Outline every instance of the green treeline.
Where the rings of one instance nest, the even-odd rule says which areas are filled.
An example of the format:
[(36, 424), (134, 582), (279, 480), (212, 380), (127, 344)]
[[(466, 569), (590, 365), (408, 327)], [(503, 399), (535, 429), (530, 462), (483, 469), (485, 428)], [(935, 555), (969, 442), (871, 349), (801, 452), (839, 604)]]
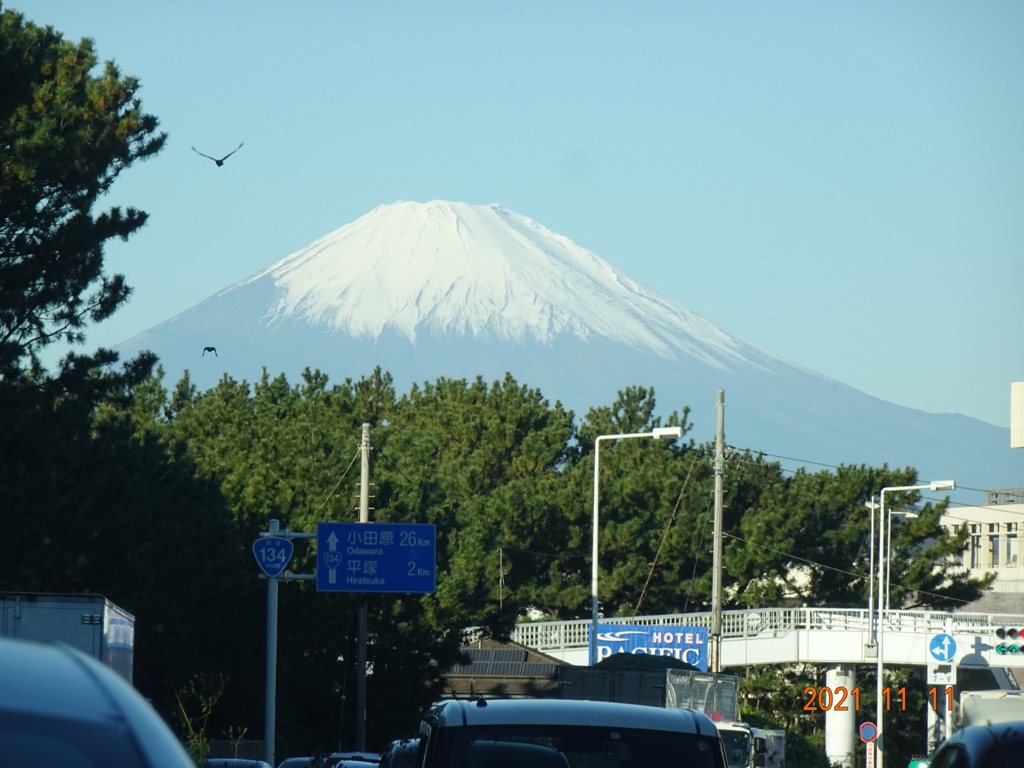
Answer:
[[(443, 694), (441, 675), (458, 657), (462, 628), (477, 626), (502, 639), (528, 611), (550, 618), (589, 618), (594, 437), (603, 434), (646, 432), (670, 424), (689, 430), (686, 408), (660, 418), (652, 391), (627, 387), (612, 404), (593, 408), (580, 418), (512, 377), (496, 382), (438, 379), (399, 395), (385, 371), (333, 385), (323, 373), (307, 371), (294, 385), (280, 375), (251, 384), (228, 377), (201, 393), (185, 377), (169, 390), (158, 373), (83, 410), (73, 396), (49, 402), (38, 388), (26, 387), (18, 404), (5, 400), (0, 489), (9, 556), (0, 588), (35, 591), (101, 592), (137, 616), (137, 684), (173, 722), (200, 714), (202, 697), (218, 694), (205, 723), (209, 738), (248, 728), (252, 738), (262, 734), (266, 595), (250, 546), (273, 517), (286, 529), (314, 532), (317, 522), (357, 520), (361, 424), (372, 426), (371, 520), (437, 525), (437, 592), (430, 595), (358, 595), (316, 592), (311, 581), (281, 585), (278, 724), (283, 749), (307, 749), (351, 742), (356, 616), (364, 597), (369, 607), (368, 733), (372, 745), (407, 733), (422, 707)], [(859, 466), (792, 474), (760, 456), (730, 453), (726, 464), (724, 582), (727, 608), (802, 605), (866, 608), (870, 526), (865, 504), (881, 487), (914, 483), (914, 471)], [(711, 583), (712, 447), (687, 437), (679, 441), (625, 440), (601, 446), (600, 599), (604, 615), (623, 616), (709, 610)], [(944, 506), (928, 504), (919, 518), (895, 526), (894, 600), (929, 607), (953, 606), (978, 594), (979, 584), (960, 578), (949, 557), (962, 548), (936, 524)], [(752, 675), (749, 688), (756, 709), (793, 727), (820, 728), (791, 705), (814, 672)], [(291, 571), (313, 573), (314, 543), (297, 540)]]

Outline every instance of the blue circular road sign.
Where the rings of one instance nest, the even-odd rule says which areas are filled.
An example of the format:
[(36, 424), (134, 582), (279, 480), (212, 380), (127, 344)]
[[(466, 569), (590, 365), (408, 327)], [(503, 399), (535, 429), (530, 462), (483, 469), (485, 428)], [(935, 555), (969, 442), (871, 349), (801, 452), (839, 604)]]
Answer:
[(957, 651), (957, 646), (956, 642), (952, 636), (943, 632), (933, 637), (929, 643), (929, 651), (933, 658), (941, 662), (947, 662), (953, 659)]

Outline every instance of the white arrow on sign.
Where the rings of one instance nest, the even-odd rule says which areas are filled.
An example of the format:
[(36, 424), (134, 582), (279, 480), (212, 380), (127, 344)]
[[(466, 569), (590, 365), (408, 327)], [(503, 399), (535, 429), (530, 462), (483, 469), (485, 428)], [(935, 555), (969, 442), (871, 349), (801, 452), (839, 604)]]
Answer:
[(949, 661), (955, 656), (957, 647), (956, 643), (952, 636), (943, 632), (933, 637), (929, 645), (929, 651), (934, 658), (939, 661)]
[(324, 561), (328, 568), (328, 584), (337, 584), (337, 577), (336, 573), (337, 569), (341, 563), (341, 555), (336, 551), (338, 542), (338, 537), (333, 530), (327, 540), (329, 550), (323, 554)]

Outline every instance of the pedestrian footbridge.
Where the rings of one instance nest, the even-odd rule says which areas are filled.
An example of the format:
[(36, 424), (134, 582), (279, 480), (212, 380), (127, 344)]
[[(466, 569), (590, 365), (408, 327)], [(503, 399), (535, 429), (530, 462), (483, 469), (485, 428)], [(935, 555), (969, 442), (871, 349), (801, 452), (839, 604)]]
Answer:
[[(721, 664), (726, 667), (780, 663), (804, 663), (830, 665), (877, 665), (880, 645), (886, 665), (954, 665), (961, 668), (1001, 668), (1024, 667), (1024, 637), (999, 636), (998, 630), (1024, 630), (1024, 615), (891, 610), (884, 612), (878, 631), (880, 643), (873, 642), (875, 621), (866, 609), (772, 608), (767, 609), (724, 611), (722, 617)], [(571, 664), (587, 665), (590, 620), (519, 623), (511, 638), (516, 642)], [(664, 628), (710, 627), (711, 613), (689, 613), (602, 619), (601, 624), (624, 624), (651, 628), (653, 636), (664, 637)], [(671, 645), (665, 642), (658, 655), (674, 655)], [(653, 651), (657, 644), (647, 644)]]

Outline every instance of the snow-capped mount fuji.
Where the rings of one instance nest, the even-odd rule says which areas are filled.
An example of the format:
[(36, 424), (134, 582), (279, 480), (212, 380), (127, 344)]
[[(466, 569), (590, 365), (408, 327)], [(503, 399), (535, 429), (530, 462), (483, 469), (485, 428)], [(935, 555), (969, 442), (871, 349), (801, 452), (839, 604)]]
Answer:
[(388, 330), (415, 343), (421, 333), (517, 344), (549, 344), (561, 336), (585, 340), (603, 339), (672, 360), (685, 354), (717, 367), (728, 361), (753, 363), (765, 353), (726, 333), (702, 317), (650, 291), (586, 249), (530, 219), (497, 205), (482, 206), (436, 201), (425, 204), (402, 202), (380, 207), (266, 269), (237, 287), (271, 278), (279, 293), (265, 321), (272, 328), (280, 320), (296, 320), (356, 339), (378, 339)]
[[(402, 201), (380, 207), (118, 347), (126, 356), (147, 348), (157, 353), (172, 382), (187, 368), (198, 387), (213, 386), (223, 373), (254, 381), (265, 367), (272, 376), (283, 371), (293, 382), (304, 367), (318, 368), (337, 381), (370, 373), (377, 364), (391, 373), (400, 393), (414, 382), (432, 381), (439, 377), (501, 379), (507, 372), (580, 413), (592, 406), (612, 404), (617, 391), (631, 385), (654, 386), (661, 414), (691, 406), (695, 440), (713, 438), (716, 390), (726, 390), (728, 440), (732, 445), (823, 464), (856, 463), (917, 467), (923, 477), (952, 477), (974, 489), (1018, 485), (1006, 430), (964, 416), (927, 413), (887, 403), (829, 379), (730, 334), (707, 319), (643, 286), (588, 250), (528, 218), (498, 205)], [(207, 345), (216, 345), (219, 357), (200, 356)]]

